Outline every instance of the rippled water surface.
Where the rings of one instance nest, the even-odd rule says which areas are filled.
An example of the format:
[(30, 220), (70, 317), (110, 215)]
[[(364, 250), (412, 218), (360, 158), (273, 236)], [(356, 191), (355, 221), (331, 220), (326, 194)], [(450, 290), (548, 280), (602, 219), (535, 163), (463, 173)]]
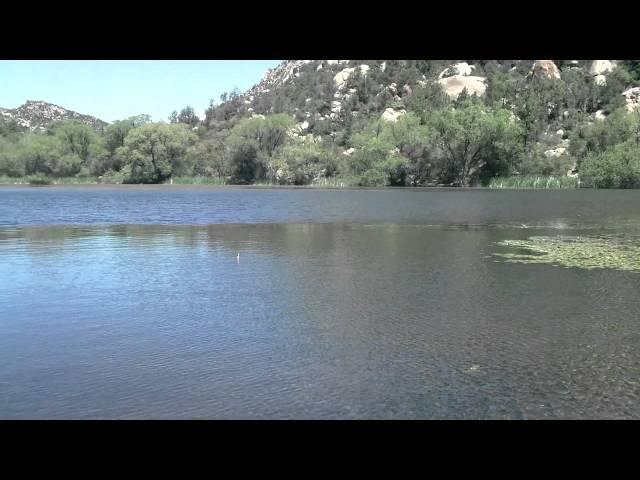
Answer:
[(612, 268), (587, 269), (500, 261), (503, 242), (562, 235), (637, 239), (640, 232), (640, 192), (620, 191), (341, 190), (337, 191), (162, 187), (0, 188), (0, 418), (640, 418), (640, 273)]

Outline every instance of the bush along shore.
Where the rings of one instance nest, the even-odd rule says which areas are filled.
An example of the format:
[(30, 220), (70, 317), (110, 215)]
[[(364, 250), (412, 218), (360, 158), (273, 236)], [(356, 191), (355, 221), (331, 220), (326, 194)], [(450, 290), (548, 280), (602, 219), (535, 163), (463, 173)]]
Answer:
[[(251, 184), (235, 184), (224, 178), (216, 177), (192, 176), (183, 176), (169, 179), (161, 184), (166, 185), (224, 186), (251, 186), (265, 188), (287, 187), (336, 189), (345, 188), (367, 188), (358, 184), (357, 179), (340, 177), (324, 178), (305, 185), (294, 185), (280, 184), (269, 181), (257, 181)], [(471, 187), (475, 188), (504, 189), (570, 189), (581, 188), (579, 179), (570, 177), (536, 176), (528, 176), (526, 177), (498, 177), (490, 181), (488, 185), (476, 184)], [(41, 176), (21, 177), (17, 178), (2, 176), (0, 180), (0, 185), (19, 185), (42, 186), (69, 185), (119, 185), (128, 183), (114, 179), (95, 177), (74, 177), (52, 178)], [(450, 185), (426, 185), (420, 187), (429, 188), (451, 187)]]
[[(212, 185), (291, 185), (316, 187), (429, 186), (479, 186), (491, 188), (546, 189), (587, 187), (602, 188), (640, 188), (640, 121), (640, 112), (619, 111), (585, 129), (573, 148), (576, 156), (564, 152), (557, 158), (551, 158), (539, 150), (527, 151), (521, 147), (519, 125), (513, 125), (506, 112), (487, 110), (470, 100), (454, 111), (445, 110), (433, 115), (433, 130), (408, 113), (395, 123), (377, 120), (353, 136), (356, 147), (343, 151), (314, 140), (289, 137), (290, 123), (285, 115), (239, 121), (216, 151), (205, 143), (199, 143), (196, 135), (181, 124), (146, 123), (133, 119), (123, 141), (110, 154), (103, 151), (103, 139), (85, 126), (72, 121), (54, 125), (50, 136), (38, 133), (15, 133), (11, 140), (0, 138), (0, 184), (47, 184), (62, 185), (85, 184), (162, 183)], [(484, 118), (486, 131), (468, 132), (478, 124), (478, 118)], [(84, 138), (88, 143), (75, 146), (68, 138)], [(157, 137), (167, 146), (154, 151)], [(86, 152), (86, 159), (79, 156), (74, 151)]]

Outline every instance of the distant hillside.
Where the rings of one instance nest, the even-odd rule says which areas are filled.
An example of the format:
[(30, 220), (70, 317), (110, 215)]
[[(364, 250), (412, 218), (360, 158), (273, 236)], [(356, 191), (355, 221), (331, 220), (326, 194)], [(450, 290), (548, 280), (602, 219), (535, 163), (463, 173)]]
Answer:
[(14, 109), (10, 109), (0, 108), (0, 117), (7, 120), (12, 119), (19, 125), (32, 131), (42, 130), (46, 129), (48, 125), (55, 121), (64, 120), (76, 120), (92, 127), (97, 131), (102, 131), (108, 124), (108, 123), (92, 116), (79, 113), (54, 104), (42, 101), (36, 101), (28, 100), (26, 103)]
[[(632, 149), (638, 115), (625, 115), (640, 110), (640, 60), (464, 60), (287, 60), (267, 71), (263, 78), (246, 92), (233, 91), (220, 96), (220, 102), (211, 101), (203, 121), (194, 118), (188, 106), (174, 119), (195, 129), (211, 155), (226, 164), (253, 165), (257, 170), (248, 170), (247, 178), (266, 178), (280, 182), (317, 182), (334, 175), (351, 177), (360, 185), (409, 185), (486, 183), (497, 176), (538, 174), (577, 177), (584, 158), (607, 152), (615, 145), (622, 144), (614, 154), (623, 173), (630, 170), (622, 164), (634, 155), (621, 149)], [(286, 124), (292, 141), (307, 145), (308, 161), (298, 161), (304, 153), (278, 149), (280, 131)], [(592, 160), (611, 167), (615, 162), (605, 157)], [(247, 145), (245, 150), (237, 148), (240, 136)], [(276, 143), (265, 150), (265, 138)], [(613, 184), (636, 184), (614, 180)], [(331, 165), (321, 158), (335, 159)], [(607, 170), (606, 178), (617, 178)]]
[[(341, 132), (348, 130), (356, 117), (360, 117), (358, 124), (374, 118), (397, 119), (416, 101), (416, 90), (424, 96), (423, 88), (439, 85), (451, 100), (455, 101), (464, 90), (470, 95), (475, 94), (487, 103), (502, 101), (514, 111), (520, 108), (519, 102), (533, 79), (556, 80), (559, 91), (552, 103), (548, 126), (558, 129), (572, 126), (577, 114), (590, 116), (586, 121), (605, 116), (613, 109), (626, 103), (630, 109), (637, 107), (640, 93), (635, 87), (640, 73), (639, 61), (593, 60), (287, 60), (265, 74), (261, 81), (244, 93), (239, 92), (226, 96), (220, 104), (209, 107), (204, 125), (211, 129), (227, 128), (232, 120), (250, 116), (286, 113), (293, 115), (302, 129), (310, 133), (337, 138), (347, 138)], [(623, 71), (632, 73), (632, 78), (619, 81)], [(564, 121), (554, 122), (557, 112)]]

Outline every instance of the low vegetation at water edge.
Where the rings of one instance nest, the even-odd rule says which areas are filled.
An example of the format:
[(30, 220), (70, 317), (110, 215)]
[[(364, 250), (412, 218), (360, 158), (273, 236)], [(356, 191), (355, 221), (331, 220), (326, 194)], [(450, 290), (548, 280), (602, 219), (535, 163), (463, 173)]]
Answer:
[(493, 189), (574, 189), (580, 187), (580, 181), (578, 177), (562, 176), (546, 176), (528, 175), (526, 176), (498, 177), (490, 179), (487, 187)]

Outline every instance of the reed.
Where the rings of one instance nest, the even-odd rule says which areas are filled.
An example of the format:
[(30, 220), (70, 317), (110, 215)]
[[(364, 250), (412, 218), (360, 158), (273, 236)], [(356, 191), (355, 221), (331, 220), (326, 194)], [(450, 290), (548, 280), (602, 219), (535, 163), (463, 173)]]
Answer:
[(323, 178), (312, 182), (311, 187), (332, 188), (345, 188), (354, 187), (358, 186), (358, 178), (354, 177), (348, 177), (337, 177)]
[[(200, 185), (225, 185), (227, 180), (223, 177), (192, 176), (180, 176), (178, 177), (173, 177), (173, 184)], [(169, 181), (164, 183), (170, 183)]]
[(580, 181), (577, 177), (559, 176), (527, 175), (526, 176), (498, 177), (491, 179), (487, 187), (493, 189), (572, 189), (580, 187)]
[(33, 177), (29, 179), (29, 185), (38, 186), (49, 185), (53, 184), (52, 183), (51, 179), (43, 177)]
[(73, 177), (53, 178), (36, 175), (31, 176), (17, 177), (0, 176), (0, 184), (5, 185), (74, 185), (97, 184), (99, 180), (95, 177)]

